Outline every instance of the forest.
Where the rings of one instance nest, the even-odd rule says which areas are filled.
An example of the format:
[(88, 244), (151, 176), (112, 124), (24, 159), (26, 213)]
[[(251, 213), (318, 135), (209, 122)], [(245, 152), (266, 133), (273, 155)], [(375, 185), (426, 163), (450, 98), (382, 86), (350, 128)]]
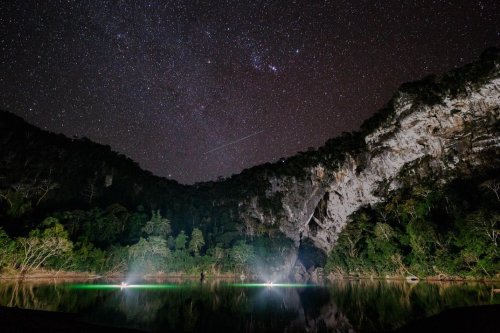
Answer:
[(0, 265), (3, 274), (19, 275), (28, 275), (41, 268), (57, 271), (91, 272), (95, 274), (112, 275), (122, 275), (126, 273), (151, 274), (198, 275), (202, 270), (209, 275), (239, 274), (251, 274), (257, 270), (262, 271), (279, 265), (284, 251), (289, 251), (292, 247), (292, 241), (278, 235), (272, 238), (267, 236), (245, 237), (239, 232), (224, 233), (215, 238), (212, 234), (204, 235), (202, 231), (195, 227), (188, 234), (183, 230), (173, 235), (169, 220), (161, 216), (160, 211), (144, 212), (140, 206), (137, 212), (129, 212), (122, 206), (115, 204), (103, 210), (97, 208), (87, 211), (82, 210), (58, 212), (44, 219), (37, 228), (32, 230), (24, 237), (10, 238), (4, 230), (0, 228)]
[(421, 179), (408, 182), (401, 188), (390, 193), (385, 201), (372, 207), (364, 207), (352, 215), (352, 220), (341, 233), (336, 246), (328, 258), (325, 269), (329, 274), (341, 276), (374, 277), (394, 277), (409, 276), (419, 278), (432, 278), (441, 280), (475, 278), (498, 279), (500, 268), (498, 245), (500, 230), (500, 182), (497, 175), (488, 174), (457, 179), (444, 186)]

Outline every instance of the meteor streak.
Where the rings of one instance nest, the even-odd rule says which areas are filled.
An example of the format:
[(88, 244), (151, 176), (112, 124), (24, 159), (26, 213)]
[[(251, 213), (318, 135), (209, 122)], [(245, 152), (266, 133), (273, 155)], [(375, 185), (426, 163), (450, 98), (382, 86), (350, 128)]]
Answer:
[(229, 142), (215, 148), (205, 152), (204, 154), (208, 154), (215, 151), (219, 150), (226, 147), (230, 145), (232, 145), (247, 139), (251, 137), (255, 136), (263, 132), (264, 132), (264, 130), (260, 130), (262, 131), (259, 131), (241, 138), (234, 141)]

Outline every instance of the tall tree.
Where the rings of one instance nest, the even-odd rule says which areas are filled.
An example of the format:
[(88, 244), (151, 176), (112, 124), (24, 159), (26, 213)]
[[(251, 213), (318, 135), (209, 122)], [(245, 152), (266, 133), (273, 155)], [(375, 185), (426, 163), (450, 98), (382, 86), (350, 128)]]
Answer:
[(243, 241), (239, 241), (231, 250), (231, 257), (237, 267), (239, 267), (243, 270), (245, 267), (247, 263), (254, 255), (254, 250), (252, 246), (252, 245), (247, 244)]
[(1, 227), (0, 230), (0, 269), (4, 266), (6, 266), (14, 263), (15, 262), (14, 257), (14, 247), (15, 243), (9, 237)]
[(148, 236), (156, 236), (161, 237), (166, 239), (171, 232), (171, 225), (168, 219), (162, 217), (159, 210), (155, 211), (152, 211), (152, 215), (151, 220), (147, 222), (143, 230)]
[(181, 231), (175, 239), (175, 248), (178, 252), (179, 251), (185, 250), (187, 241), (187, 237), (184, 232), (185, 231)]
[(196, 256), (198, 256), (201, 249), (205, 243), (203, 235), (201, 230), (197, 228), (194, 228), (191, 235), (191, 239), (189, 243), (189, 250)]
[(48, 217), (42, 224), (46, 229), (42, 230), (36, 229), (30, 232), (29, 237), (25, 238), (18, 238), (18, 242), (20, 245), (20, 262), (22, 274), (25, 274), (37, 269), (45, 263), (49, 259), (55, 257), (60, 257), (69, 254), (71, 251), (73, 246), (72, 242), (68, 239), (68, 234), (56, 218)]

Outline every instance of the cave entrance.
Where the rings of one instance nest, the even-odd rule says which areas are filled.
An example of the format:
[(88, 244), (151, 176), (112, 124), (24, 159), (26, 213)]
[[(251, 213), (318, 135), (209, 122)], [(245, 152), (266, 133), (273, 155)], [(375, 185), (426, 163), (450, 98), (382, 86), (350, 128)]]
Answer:
[(306, 270), (317, 267), (324, 267), (327, 257), (325, 253), (320, 249), (314, 246), (313, 242), (310, 239), (306, 238), (302, 240), (298, 250), (298, 259), (302, 264)]

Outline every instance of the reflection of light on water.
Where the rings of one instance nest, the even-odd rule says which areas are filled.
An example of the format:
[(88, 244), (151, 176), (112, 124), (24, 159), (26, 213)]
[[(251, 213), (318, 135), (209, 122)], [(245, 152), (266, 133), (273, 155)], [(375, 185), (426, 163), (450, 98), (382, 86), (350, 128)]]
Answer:
[(68, 286), (70, 289), (89, 290), (95, 290), (118, 289), (152, 289), (150, 290), (157, 289), (155, 290), (162, 289), (175, 289), (182, 288), (182, 286), (173, 284), (128, 284), (123, 282), (119, 284), (76, 284)]
[[(108, 290), (119, 289), (121, 290), (128, 289), (159, 290), (164, 289), (172, 289), (191, 288), (194, 286), (189, 284), (129, 284), (126, 282), (122, 282), (119, 284), (72, 284), (67, 287), (71, 289), (82, 290)], [(269, 281), (264, 283), (237, 283), (227, 284), (227, 286), (241, 288), (304, 288), (317, 287), (316, 285), (310, 284), (288, 283), (277, 283), (273, 281)]]
[(235, 287), (246, 288), (298, 288), (313, 287), (317, 287), (317, 285), (309, 284), (287, 283), (277, 283), (270, 281), (269, 282), (263, 283), (240, 283), (230, 284), (229, 286)]
[[(179, 321), (174, 314), (181, 313), (187, 318), (178, 325), (188, 322), (200, 332), (209, 325), (222, 331), (229, 326), (235, 331), (258, 332), (257, 328), (269, 328), (268, 331), (313, 331), (322, 329), (329, 331), (369, 331), (376, 327), (384, 331), (393, 330), (405, 323), (422, 317), (420, 310), (424, 305), (430, 309), (427, 315), (435, 314), (447, 308), (498, 303), (497, 294), (491, 295), (492, 289), (499, 288), (493, 284), (471, 283), (436, 283), (420, 282), (417, 286), (400, 281), (336, 281), (323, 285), (288, 283), (282, 280), (267, 276), (255, 282), (241, 283), (237, 277), (231, 280), (211, 282), (202, 285), (196, 280), (181, 280), (153, 282), (129, 278), (79, 282), (67, 281), (63, 284), (42, 283), (38, 281), (26, 283), (0, 282), (0, 304), (42, 310), (81, 313), (82, 317), (105, 324), (111, 324), (125, 317), (131, 328), (142, 327), (146, 330), (174, 329)], [(165, 308), (172, 317), (165, 315)], [(254, 330), (246, 329), (253, 326)]]

